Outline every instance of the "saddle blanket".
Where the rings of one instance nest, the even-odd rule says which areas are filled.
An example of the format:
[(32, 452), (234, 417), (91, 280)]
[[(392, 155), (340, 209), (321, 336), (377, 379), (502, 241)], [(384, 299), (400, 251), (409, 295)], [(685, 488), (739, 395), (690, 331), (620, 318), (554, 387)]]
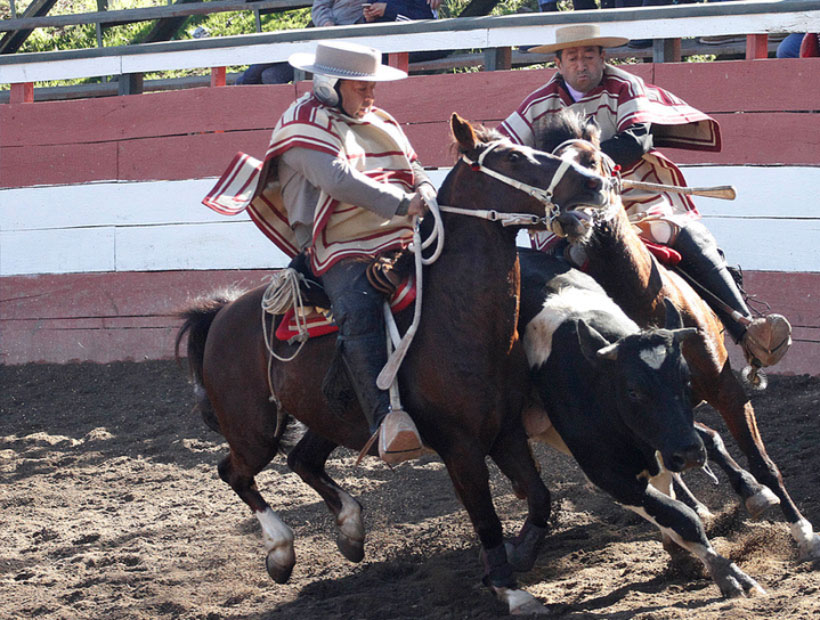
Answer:
[[(309, 337), (317, 337), (338, 331), (338, 327), (333, 320), (330, 310), (313, 306), (304, 306), (301, 321), (307, 328)], [(389, 301), (392, 312), (395, 314), (407, 308), (416, 298), (415, 278), (411, 275), (401, 283)], [(275, 332), (275, 336), (279, 340), (291, 343), (294, 338), (299, 335), (298, 324), (296, 318), (296, 310), (292, 307), (283, 316)]]

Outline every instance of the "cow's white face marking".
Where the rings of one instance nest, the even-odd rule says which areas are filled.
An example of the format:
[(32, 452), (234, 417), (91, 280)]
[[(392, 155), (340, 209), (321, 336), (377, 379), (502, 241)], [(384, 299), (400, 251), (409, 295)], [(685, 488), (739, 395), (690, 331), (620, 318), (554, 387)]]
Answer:
[(656, 370), (661, 367), (666, 357), (666, 347), (663, 345), (656, 345), (658, 346), (648, 349), (644, 349), (640, 351), (639, 355), (641, 359), (645, 363), (651, 368)]

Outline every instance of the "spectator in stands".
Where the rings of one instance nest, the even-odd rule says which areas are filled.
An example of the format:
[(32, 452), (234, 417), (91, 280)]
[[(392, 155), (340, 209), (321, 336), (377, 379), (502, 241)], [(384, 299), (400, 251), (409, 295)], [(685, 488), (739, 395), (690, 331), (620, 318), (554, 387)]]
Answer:
[(776, 58), (798, 58), (800, 55), (801, 44), (804, 38), (804, 33), (790, 33), (778, 46), (776, 52)]
[[(364, 0), (314, 0), (311, 10), (311, 25), (318, 27), (330, 27), (340, 25), (351, 25), (365, 22), (363, 11), (364, 7)], [(236, 84), (275, 84), (292, 82), (294, 75), (293, 68), (286, 62), (279, 63), (253, 64), (237, 79)]]
[[(555, 53), (556, 72), (548, 83), (526, 97), (521, 105), (500, 125), (499, 130), (516, 143), (534, 147), (539, 120), (564, 109), (572, 110), (596, 121), (601, 129), (601, 149), (620, 167), (623, 178), (639, 180), (652, 179), (663, 184), (686, 185), (681, 171), (654, 146), (717, 151), (721, 148), (720, 130), (716, 121), (673, 95), (605, 62), (605, 48), (621, 46), (628, 41), (622, 37), (601, 37), (598, 24), (581, 24), (559, 28), (555, 31), (556, 43), (532, 48), (535, 53)], [(791, 327), (783, 316), (774, 314), (754, 320), (744, 297), (712, 235), (699, 221), (699, 213), (687, 195), (669, 192), (656, 195), (637, 195), (624, 191), (623, 205), (647, 242), (671, 247), (683, 256), (679, 266), (712, 294), (703, 297), (721, 319), (734, 340), (740, 343), (750, 362), (765, 367), (777, 363), (789, 347)], [(559, 240), (549, 233), (538, 233), (535, 240), (536, 247), (552, 252), (561, 247)], [(583, 252), (571, 248), (568, 258), (578, 266), (583, 266)]]
[(440, 5), (440, 0), (387, 0), (383, 2), (365, 3), (363, 11), (365, 20), (369, 22), (386, 22), (406, 19), (410, 20), (433, 19), (437, 17), (435, 11)]

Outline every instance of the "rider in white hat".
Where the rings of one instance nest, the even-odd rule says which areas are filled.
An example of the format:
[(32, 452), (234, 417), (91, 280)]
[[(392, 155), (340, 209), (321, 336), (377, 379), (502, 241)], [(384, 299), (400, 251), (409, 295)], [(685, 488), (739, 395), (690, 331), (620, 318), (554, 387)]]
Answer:
[[(605, 48), (621, 46), (629, 41), (625, 37), (601, 36), (598, 24), (579, 24), (556, 29), (554, 43), (532, 48), (531, 52), (554, 53), (557, 70), (548, 83), (527, 96), (519, 107), (498, 128), (516, 143), (543, 148), (547, 145), (538, 143), (539, 124), (560, 110), (569, 109), (595, 120), (601, 128), (601, 148), (620, 168), (624, 179), (646, 180), (678, 186), (686, 184), (681, 171), (655, 147), (663, 146), (719, 152), (721, 145), (720, 129), (716, 121), (668, 92), (607, 63)], [(711, 294), (703, 296), (721, 319), (734, 340), (740, 343), (750, 363), (760, 367), (776, 364), (789, 348), (791, 327), (785, 317), (775, 314), (753, 319), (742, 293), (711, 233), (698, 221), (700, 217), (689, 195), (670, 193), (649, 196), (644, 192), (625, 190), (622, 197), (627, 212), (640, 228), (646, 240), (671, 247), (682, 255), (681, 267)], [(554, 251), (559, 240), (549, 233), (539, 233), (534, 240), (534, 246), (546, 251)], [(582, 262), (583, 257), (575, 255), (575, 262)]]
[[(254, 222), (289, 256), (306, 255), (314, 275), (321, 276), (339, 332), (337, 345), (355, 392), (374, 435), (378, 432), (379, 455), (391, 465), (420, 455), (422, 441), (410, 416), (402, 411), (391, 411), (389, 394), (376, 386), (376, 379), (387, 360), (382, 294), (369, 283), (366, 272), (370, 261), (385, 251), (401, 249), (411, 243), (414, 219), (426, 212), (426, 201), (435, 200), (436, 191), (423, 170), (410, 143), (397, 122), (388, 113), (374, 106), (376, 83), (406, 78), (406, 72), (381, 64), (381, 52), (372, 48), (341, 42), (319, 42), (314, 54), (300, 52), (289, 57), (290, 65), (313, 74), (313, 90), (293, 103), (276, 123), (262, 171), (251, 172), (247, 178), (232, 172), (233, 195), (211, 195), (205, 202), (217, 208), (247, 195)], [(252, 201), (246, 189), (255, 185)]]

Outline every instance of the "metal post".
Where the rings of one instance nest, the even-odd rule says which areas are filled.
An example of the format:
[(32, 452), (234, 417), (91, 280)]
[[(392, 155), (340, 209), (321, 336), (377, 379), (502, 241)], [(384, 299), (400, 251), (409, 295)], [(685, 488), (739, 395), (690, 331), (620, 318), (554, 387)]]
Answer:
[(653, 62), (657, 63), (670, 62), (681, 62), (681, 40), (678, 38), (670, 39), (657, 39), (653, 40)]
[(486, 71), (508, 70), (511, 69), (511, 47), (504, 47), (502, 48), (495, 48), (485, 49), (484, 54), (484, 67)]
[(126, 95), (141, 94), (143, 91), (143, 73), (131, 73), (129, 74), (122, 74), (118, 76), (118, 95)]
[(254, 9), (255, 23), (256, 32), (258, 33), (262, 32), (261, 18), (260, 11), (259, 9)]

